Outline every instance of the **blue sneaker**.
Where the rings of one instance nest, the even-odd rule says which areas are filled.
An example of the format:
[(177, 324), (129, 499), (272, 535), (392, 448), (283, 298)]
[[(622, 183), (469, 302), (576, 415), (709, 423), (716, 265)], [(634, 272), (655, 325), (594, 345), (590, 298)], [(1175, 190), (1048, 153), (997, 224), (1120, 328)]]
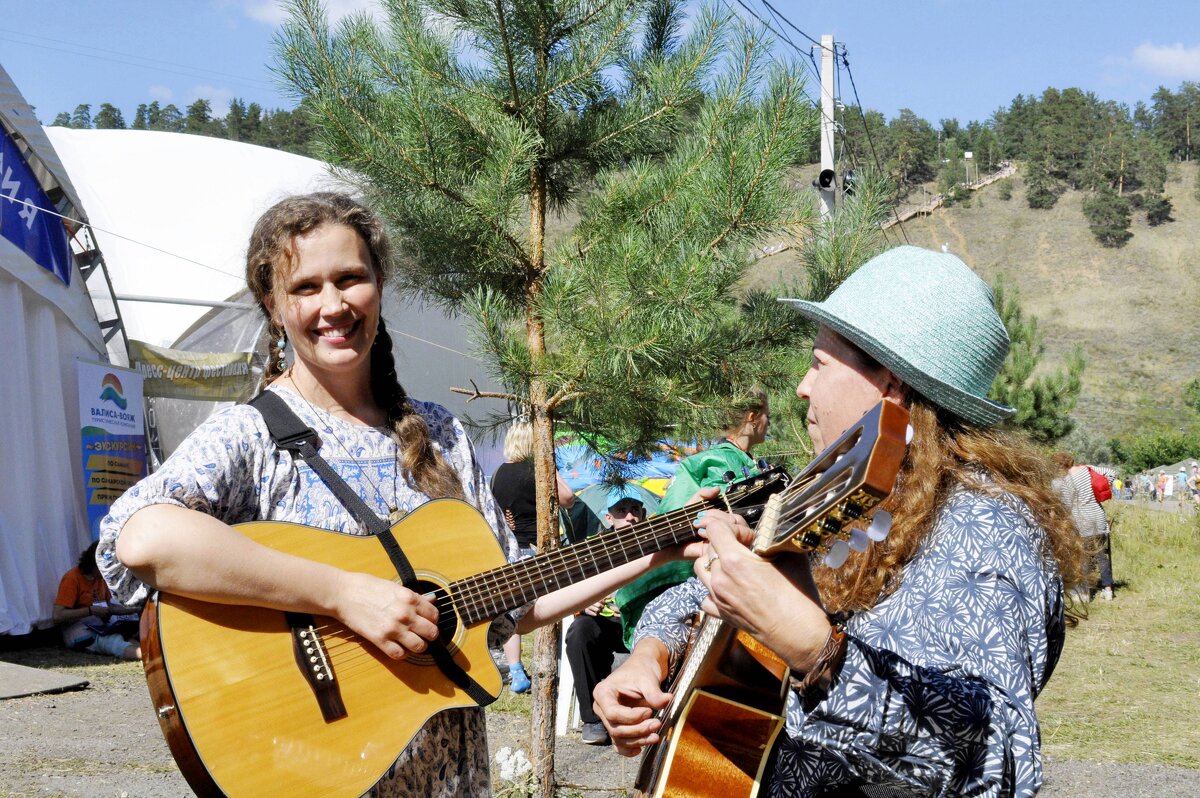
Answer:
[(510, 690), (514, 693), (519, 694), (527, 692), (531, 689), (531, 681), (520, 662), (510, 666), (509, 670), (510, 678)]

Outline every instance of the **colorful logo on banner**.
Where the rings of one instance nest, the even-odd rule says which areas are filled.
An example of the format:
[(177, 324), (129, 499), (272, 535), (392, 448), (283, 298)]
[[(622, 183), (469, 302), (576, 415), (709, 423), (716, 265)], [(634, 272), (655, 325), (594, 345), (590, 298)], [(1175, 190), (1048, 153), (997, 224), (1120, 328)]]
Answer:
[(78, 362), (82, 454), (86, 509), (93, 539), (99, 536), (99, 523), (108, 512), (110, 505), (146, 474), (146, 442), (144, 432), (142, 376), (132, 371), (115, 369), (108, 365)]
[(54, 207), (31, 171), (18, 147), (7, 131), (0, 127), (0, 234), (41, 266), (57, 276), (66, 284), (70, 284), (72, 258), (67, 234), (61, 219), (54, 214)]
[(253, 352), (211, 353), (191, 352), (160, 347), (129, 339), (130, 366), (144, 377), (144, 396), (213, 401), (241, 401), (253, 394), (256, 378), (252, 370)]

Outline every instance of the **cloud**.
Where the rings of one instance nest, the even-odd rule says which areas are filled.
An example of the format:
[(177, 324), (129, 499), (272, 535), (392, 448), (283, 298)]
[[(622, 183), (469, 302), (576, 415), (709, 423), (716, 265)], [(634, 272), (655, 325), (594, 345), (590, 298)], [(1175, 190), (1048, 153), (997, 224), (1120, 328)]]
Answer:
[[(232, 4), (238, 7), (250, 18), (275, 27), (281, 24), (287, 17), (286, 10), (278, 0), (231, 0)], [(379, 0), (328, 0), (325, 4), (331, 22), (335, 22), (354, 13), (366, 11), (377, 17), (382, 18), (382, 10), (379, 6)]]
[(1169, 78), (1185, 80), (1200, 80), (1200, 46), (1186, 47), (1181, 43), (1161, 45), (1144, 42), (1134, 49), (1131, 59), (1133, 65), (1147, 72)]
[(157, 100), (161, 102), (171, 102), (174, 98), (174, 93), (171, 88), (160, 84), (156, 84), (148, 87), (147, 92), (152, 100)]

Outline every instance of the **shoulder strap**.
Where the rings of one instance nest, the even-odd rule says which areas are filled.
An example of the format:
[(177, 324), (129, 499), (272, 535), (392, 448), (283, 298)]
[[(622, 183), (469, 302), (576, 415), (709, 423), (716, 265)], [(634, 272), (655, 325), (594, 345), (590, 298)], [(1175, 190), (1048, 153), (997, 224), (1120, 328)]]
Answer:
[[(389, 530), (387, 523), (373, 512), (318, 453), (319, 436), (296, 415), (282, 398), (273, 391), (264, 391), (248, 403), (263, 415), (273, 440), (279, 448), (291, 452), (308, 463), (347, 510), (375, 536)], [(406, 585), (410, 579), (401, 573)]]
[[(314, 470), (343, 506), (379, 540), (392, 562), (404, 586), (413, 590), (417, 576), (387, 523), (372, 511), (364, 502), (318, 453), (319, 436), (302, 421), (274, 391), (266, 390), (247, 403), (262, 414), (272, 439), (279, 448), (290, 452), (304, 460)], [(465, 692), (481, 707), (496, 700), (457, 663), (442, 641), (438, 639), (430, 643), (428, 651), (444, 675)]]

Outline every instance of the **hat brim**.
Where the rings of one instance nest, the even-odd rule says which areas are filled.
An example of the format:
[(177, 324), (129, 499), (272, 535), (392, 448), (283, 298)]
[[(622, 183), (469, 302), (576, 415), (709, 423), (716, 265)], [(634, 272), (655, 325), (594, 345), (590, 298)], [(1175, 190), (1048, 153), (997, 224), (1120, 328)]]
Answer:
[(875, 338), (829, 313), (817, 303), (805, 300), (783, 298), (778, 300), (790, 305), (805, 317), (830, 328), (868, 354), (898, 377), (907, 385), (934, 404), (948, 410), (966, 421), (982, 426), (991, 426), (1012, 416), (1016, 409), (969, 393), (920, 371)]

